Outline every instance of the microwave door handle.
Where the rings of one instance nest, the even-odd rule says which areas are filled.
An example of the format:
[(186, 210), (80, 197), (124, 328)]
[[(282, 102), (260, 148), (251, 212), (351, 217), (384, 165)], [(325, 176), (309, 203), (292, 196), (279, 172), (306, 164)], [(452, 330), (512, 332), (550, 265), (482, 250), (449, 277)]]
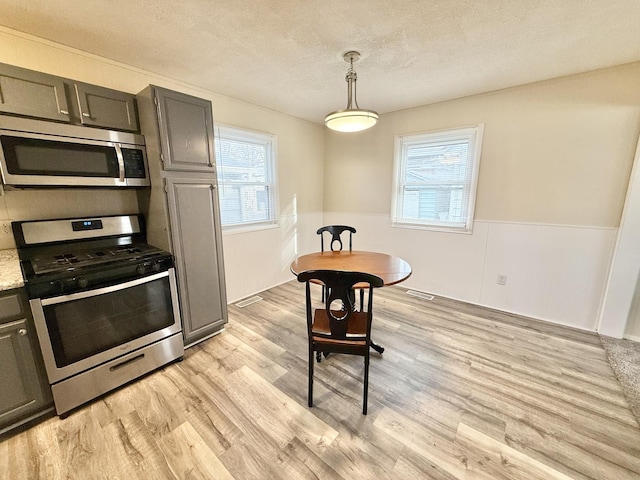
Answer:
[(121, 147), (121, 145), (116, 143), (115, 146), (117, 160), (118, 164), (119, 172), (119, 179), (121, 183), (125, 183), (125, 170), (124, 159)]

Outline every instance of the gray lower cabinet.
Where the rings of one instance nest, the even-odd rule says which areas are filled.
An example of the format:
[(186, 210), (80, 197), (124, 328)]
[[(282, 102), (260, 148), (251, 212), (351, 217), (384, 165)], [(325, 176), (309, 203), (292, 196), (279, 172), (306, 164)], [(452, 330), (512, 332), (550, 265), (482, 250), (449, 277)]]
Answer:
[(191, 178), (171, 175), (165, 178), (166, 183), (173, 245), (180, 295), (181, 312), (183, 316), (184, 341), (187, 346), (220, 329), (227, 321), (227, 314), (222, 251), (219, 247), (219, 212), (216, 182), (210, 179)]
[(0, 64), (0, 114), (10, 114), (118, 130), (138, 132), (139, 128), (135, 95), (26, 69), (10, 65)]
[(185, 348), (218, 332), (228, 320), (221, 228), (213, 146), (212, 109), (209, 101), (150, 85), (137, 96), (141, 127), (146, 140), (151, 188), (138, 191), (139, 206), (146, 219), (148, 243), (173, 252), (175, 259)]
[(15, 289), (0, 293), (0, 434), (53, 409), (52, 398), (38, 345), (35, 329), (25, 294), (22, 289)]

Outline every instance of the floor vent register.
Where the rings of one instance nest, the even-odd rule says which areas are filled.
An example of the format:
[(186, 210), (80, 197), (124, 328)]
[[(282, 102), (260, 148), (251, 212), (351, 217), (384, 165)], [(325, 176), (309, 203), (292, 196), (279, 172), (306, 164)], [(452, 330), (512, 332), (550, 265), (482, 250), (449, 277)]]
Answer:
[(434, 296), (423, 292), (412, 290), (407, 290), (406, 293), (407, 295), (419, 298), (430, 301), (434, 300)]
[(253, 296), (234, 304), (238, 307), (242, 308), (252, 304), (260, 301), (264, 299), (263, 298), (259, 296)]

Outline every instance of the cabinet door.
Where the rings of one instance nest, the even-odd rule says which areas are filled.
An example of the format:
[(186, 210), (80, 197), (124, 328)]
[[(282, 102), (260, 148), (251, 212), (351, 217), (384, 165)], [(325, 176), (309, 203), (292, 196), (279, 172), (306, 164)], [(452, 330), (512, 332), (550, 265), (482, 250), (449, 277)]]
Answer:
[(210, 172), (215, 173), (215, 165), (212, 106), (210, 101), (156, 87), (154, 93), (157, 110), (161, 147), (161, 158), (165, 170)]
[(171, 177), (166, 179), (171, 228), (178, 281), (185, 345), (187, 346), (219, 330), (227, 320), (227, 314), (221, 232), (219, 220), (218, 198), (215, 179), (182, 178)]
[(78, 116), (83, 125), (135, 132), (139, 132), (139, 125), (135, 101), (135, 96), (127, 93), (82, 83), (75, 83), (74, 87), (79, 109)]
[(47, 399), (40, 382), (35, 360), (33, 346), (29, 336), (35, 335), (35, 331), (29, 331), (26, 319), (21, 319), (16, 321), (0, 324), (0, 357), (2, 366), (0, 372), (0, 430), (5, 426), (27, 415), (32, 414), (45, 406)]
[(69, 122), (70, 117), (66, 94), (64, 80), (58, 77), (13, 66), (0, 64), (0, 113), (8, 113), (60, 121)]

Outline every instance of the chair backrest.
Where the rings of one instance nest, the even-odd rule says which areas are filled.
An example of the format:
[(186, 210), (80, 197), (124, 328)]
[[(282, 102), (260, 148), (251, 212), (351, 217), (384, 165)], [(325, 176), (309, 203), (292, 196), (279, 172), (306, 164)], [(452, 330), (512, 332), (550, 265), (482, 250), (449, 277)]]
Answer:
[[(353, 233), (356, 233), (356, 229), (354, 227), (343, 225), (331, 225), (327, 226), (323, 226), (317, 230), (317, 234), (319, 234), (321, 238), (321, 251), (325, 251), (324, 248), (324, 232), (329, 232), (332, 236), (330, 244), (330, 251), (340, 251), (343, 249), (343, 245), (341, 235), (345, 231), (349, 231), (349, 251), (353, 250), (352, 249), (352, 237)], [(338, 249), (334, 249), (334, 243), (338, 241), (339, 247)]]
[(306, 282), (306, 308), (308, 332), (310, 336), (313, 319), (313, 313), (310, 289), (310, 283), (315, 280), (323, 283), (327, 288), (328, 296), (324, 306), (329, 321), (330, 333), (329, 337), (344, 340), (348, 339), (347, 334), (349, 322), (354, 312), (354, 301), (353, 286), (359, 283), (367, 283), (369, 287), (368, 304), (366, 312), (368, 317), (366, 339), (370, 341), (371, 320), (373, 296), (373, 288), (382, 287), (384, 283), (380, 277), (368, 273), (328, 270), (312, 270), (299, 273), (297, 279), (301, 282)]

